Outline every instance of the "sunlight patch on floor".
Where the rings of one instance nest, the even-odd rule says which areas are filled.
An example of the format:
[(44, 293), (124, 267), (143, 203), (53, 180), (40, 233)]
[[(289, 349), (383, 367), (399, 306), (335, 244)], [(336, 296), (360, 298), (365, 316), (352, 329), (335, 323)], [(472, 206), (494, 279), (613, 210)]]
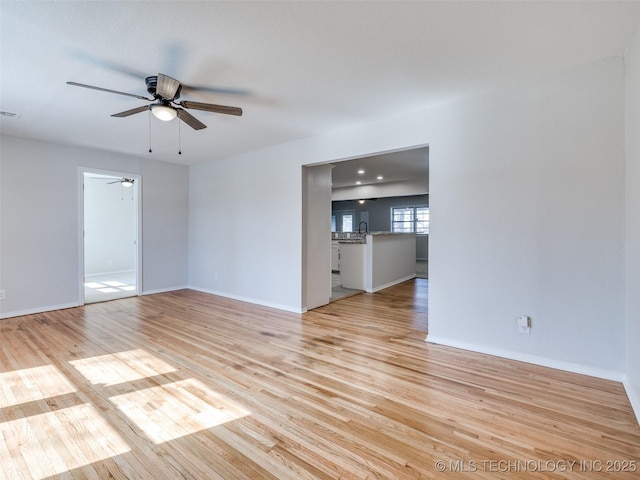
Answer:
[(118, 289), (116, 289), (111, 287), (108, 287), (104, 288), (100, 288), (96, 289), (100, 292), (105, 293), (111, 293), (118, 292)]
[(175, 372), (175, 368), (160, 359), (141, 349), (134, 350), (86, 358), (69, 362), (86, 378), (93, 384), (101, 384), (109, 386), (168, 373)]
[(84, 283), (85, 303), (93, 303), (129, 297), (137, 294), (136, 279), (135, 271), (125, 271), (123, 272), (116, 272), (100, 274), (90, 274), (85, 278), (86, 282)]
[(57, 368), (52, 365), (45, 365), (36, 367), (2, 373), (0, 373), (0, 408), (2, 408), (75, 392), (76, 389)]
[(208, 388), (202, 383), (194, 379), (188, 379), (112, 397), (109, 399), (142, 430), (149, 439), (158, 444), (201, 431), (250, 415), (250, 412), (240, 407), (232, 401)]
[[(96, 408), (89, 404), (82, 404), (58, 410), (0, 423), (0, 438), (4, 439), (0, 448), (0, 474), (10, 474), (15, 468), (13, 452), (19, 451), (24, 461), (22, 465), (27, 467), (32, 478), (39, 480), (63, 473), (73, 469), (128, 452), (130, 448), (100, 414)], [(9, 476), (5, 478), (23, 478)]]
[[(0, 419), (0, 478), (24, 478), (16, 473), (28, 469), (29, 478), (48, 479), (78, 469), (89, 477), (96, 473), (90, 465), (128, 452), (132, 449), (97, 407), (90, 403), (84, 403), (86, 398), (64, 374), (53, 365), (47, 365), (0, 373), (0, 408), (12, 413)], [(141, 348), (70, 361), (77, 371), (100, 390), (102, 395), (132, 421), (129, 428), (138, 428), (151, 441), (158, 444), (199, 432), (251, 414), (230, 399), (214, 391), (198, 380), (191, 378), (176, 381), (165, 375), (177, 371), (174, 367)], [(122, 384), (148, 378), (155, 387), (139, 389), (122, 394)], [(133, 382), (127, 390), (137, 387)]]

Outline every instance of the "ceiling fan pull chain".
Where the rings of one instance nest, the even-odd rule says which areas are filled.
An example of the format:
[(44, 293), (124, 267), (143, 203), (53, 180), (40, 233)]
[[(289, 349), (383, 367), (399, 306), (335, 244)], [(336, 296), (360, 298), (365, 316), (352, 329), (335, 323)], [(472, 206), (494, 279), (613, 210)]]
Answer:
[(176, 122), (178, 123), (179, 137), (179, 149), (178, 154), (180, 155), (182, 154), (181, 149), (181, 123), (180, 121)]
[(149, 123), (149, 153), (152, 153), (151, 144), (151, 109), (149, 109), (148, 119)]

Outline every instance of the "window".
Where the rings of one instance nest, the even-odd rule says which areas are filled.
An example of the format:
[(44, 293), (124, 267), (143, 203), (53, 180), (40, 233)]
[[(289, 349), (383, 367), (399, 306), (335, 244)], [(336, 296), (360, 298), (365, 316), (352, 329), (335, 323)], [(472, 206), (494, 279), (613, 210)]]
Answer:
[(414, 232), (417, 234), (429, 234), (429, 208), (424, 206), (419, 207), (393, 207), (391, 210), (391, 228), (392, 232), (401, 233), (409, 233)]
[(355, 210), (337, 210), (332, 212), (332, 231), (337, 232), (353, 232), (353, 227), (355, 215)]
[(429, 234), (429, 207), (415, 207), (415, 213), (416, 217), (415, 232), (418, 234)]
[(353, 232), (353, 215), (351, 214), (343, 214), (342, 217), (342, 231), (345, 232)]

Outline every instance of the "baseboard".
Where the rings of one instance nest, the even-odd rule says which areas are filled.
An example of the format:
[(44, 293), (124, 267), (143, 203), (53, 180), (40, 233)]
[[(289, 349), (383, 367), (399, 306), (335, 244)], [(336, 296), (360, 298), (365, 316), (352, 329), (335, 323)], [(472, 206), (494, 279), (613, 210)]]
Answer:
[(265, 302), (261, 300), (251, 298), (208, 289), (204, 289), (199, 287), (189, 286), (188, 288), (197, 291), (227, 298), (253, 304), (300, 314), (305, 313), (307, 309), (296, 308), (286, 305), (278, 304), (270, 302)]
[(52, 306), (40, 307), (18, 311), (8, 312), (0, 312), (0, 319), (4, 319), (27, 315), (42, 313), (52, 311), (78, 307), (82, 305), (76, 301), (71, 303), (61, 304)]
[(623, 373), (589, 367), (568, 362), (564, 362), (534, 355), (523, 354), (518, 352), (458, 341), (436, 336), (428, 335), (425, 342), (437, 344), (490, 355), (523, 362), (541, 366), (594, 377), (623, 383), (624, 377)]
[(629, 381), (626, 375), (625, 375), (622, 383), (624, 387), (628, 397), (636, 418), (637, 423), (640, 427), (640, 391), (634, 388), (632, 384)]
[(416, 278), (416, 273), (415, 273), (408, 276), (388, 283), (371, 289), (366, 289), (367, 294), (368, 293), (374, 293), (381, 290), (388, 288), (397, 284), (402, 283), (411, 279)]
[(145, 290), (140, 294), (143, 295), (149, 295), (163, 293), (187, 289), (190, 289), (191, 287), (184, 285), (182, 286), (177, 286), (151, 290)]
[[(186, 286), (177, 286), (160, 289), (148, 290), (143, 291), (141, 295), (149, 295), (186, 289), (190, 289), (202, 292), (249, 303), (291, 312), (301, 314), (307, 311), (306, 309), (294, 308), (290, 306), (268, 302), (241, 296), (234, 295), (222, 292), (184, 285)], [(10, 312), (0, 312), (0, 319), (10, 318), (27, 315), (82, 306), (78, 301), (71, 303), (23, 310)]]

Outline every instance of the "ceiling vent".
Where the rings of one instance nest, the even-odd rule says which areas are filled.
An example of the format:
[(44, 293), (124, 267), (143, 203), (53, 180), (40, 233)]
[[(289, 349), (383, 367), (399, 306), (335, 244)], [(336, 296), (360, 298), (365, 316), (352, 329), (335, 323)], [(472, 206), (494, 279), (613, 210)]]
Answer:
[(21, 114), (5, 111), (0, 111), (0, 117), (11, 118), (17, 119), (20, 118)]

